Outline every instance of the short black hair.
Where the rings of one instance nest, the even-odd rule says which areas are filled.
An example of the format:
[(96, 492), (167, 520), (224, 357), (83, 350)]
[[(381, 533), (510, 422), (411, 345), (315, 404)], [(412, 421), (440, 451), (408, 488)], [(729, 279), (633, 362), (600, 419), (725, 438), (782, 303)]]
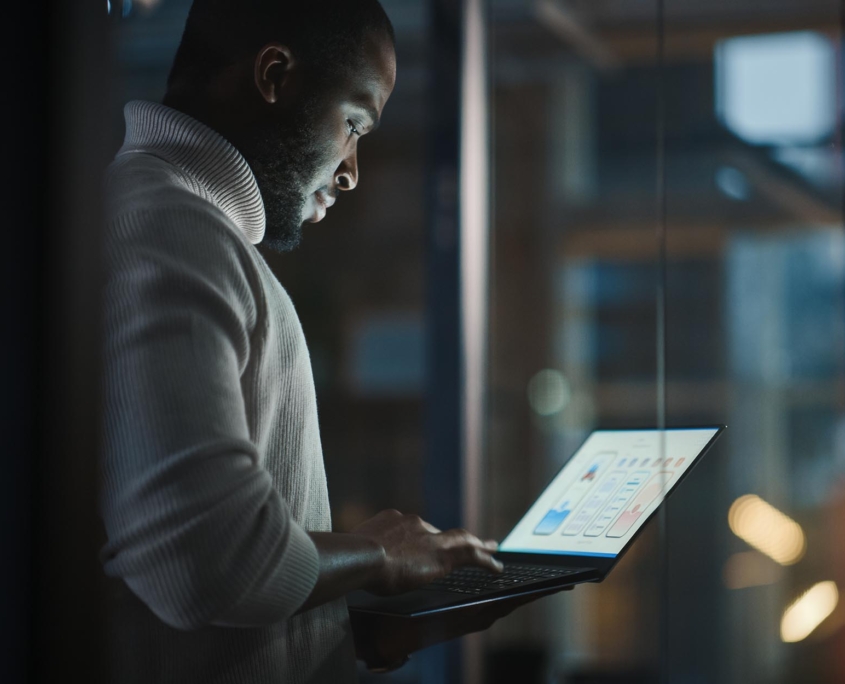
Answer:
[(287, 45), (299, 59), (310, 68), (321, 74), (340, 72), (357, 67), (363, 57), (364, 40), (368, 34), (382, 32), (395, 44), (394, 28), (378, 0), (194, 0), (168, 81), (168, 87), (188, 81), (194, 86), (204, 86), (221, 70), (272, 42)]

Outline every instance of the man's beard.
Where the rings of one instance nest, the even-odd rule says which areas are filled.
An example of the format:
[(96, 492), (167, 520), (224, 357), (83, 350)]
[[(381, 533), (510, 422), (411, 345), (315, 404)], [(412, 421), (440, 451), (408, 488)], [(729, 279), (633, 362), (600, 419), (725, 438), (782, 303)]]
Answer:
[(294, 110), (252, 127), (238, 146), (252, 169), (264, 202), (266, 218), (265, 245), (276, 252), (287, 252), (298, 246), (301, 240), (303, 227), (302, 212), (318, 172), (328, 162), (326, 151), (318, 145), (312, 122), (316, 120), (317, 98), (312, 98)]

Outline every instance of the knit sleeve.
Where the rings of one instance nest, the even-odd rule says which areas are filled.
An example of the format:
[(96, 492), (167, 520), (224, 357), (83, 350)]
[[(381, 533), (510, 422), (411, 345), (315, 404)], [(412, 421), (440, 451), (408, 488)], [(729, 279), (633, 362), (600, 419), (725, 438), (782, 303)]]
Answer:
[(241, 383), (260, 316), (261, 301), (252, 278), (254, 267), (241, 240), (211, 210), (180, 206), (140, 211), (112, 220), (106, 244), (105, 351), (103, 481), (101, 508), (107, 534), (103, 557), (107, 574), (120, 578), (164, 623), (186, 630), (208, 625), (259, 626), (287, 619), (301, 606), (315, 585), (319, 567), (316, 549), (306, 532), (293, 521), (285, 501), (278, 495), (250, 437)]

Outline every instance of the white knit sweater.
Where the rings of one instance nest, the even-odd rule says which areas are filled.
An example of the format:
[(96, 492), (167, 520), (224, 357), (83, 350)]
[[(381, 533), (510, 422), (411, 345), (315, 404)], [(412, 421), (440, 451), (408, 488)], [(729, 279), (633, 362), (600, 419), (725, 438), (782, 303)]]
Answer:
[(103, 556), (106, 573), (112, 578), (109, 605), (112, 622), (111, 681), (165, 684), (344, 682), (355, 680), (355, 664), (347, 611), (343, 600), (294, 616), (313, 588), (318, 574), (317, 551), (305, 531), (328, 531), (331, 524), (310, 360), (301, 326), (291, 300), (254, 246), (264, 234), (264, 208), (254, 176), (242, 156), (217, 133), (180, 112), (153, 103), (133, 102), (126, 106), (127, 138), (108, 174), (108, 226), (106, 242), (104, 479), (101, 508), (107, 535)]

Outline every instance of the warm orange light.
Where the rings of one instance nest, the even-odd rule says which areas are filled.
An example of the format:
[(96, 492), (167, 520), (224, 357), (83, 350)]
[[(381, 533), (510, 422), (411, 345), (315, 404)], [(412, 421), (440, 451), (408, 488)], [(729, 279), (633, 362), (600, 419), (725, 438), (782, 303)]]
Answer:
[(802, 558), (806, 549), (806, 541), (804, 533), (799, 524), (786, 515), (757, 496), (750, 494), (739, 498), (731, 506), (728, 517), (730, 527), (733, 532), (751, 546), (757, 549), (782, 565), (792, 565)]
[(836, 608), (839, 598), (839, 594), (836, 584), (832, 581), (827, 581), (816, 584), (791, 604), (784, 613), (781, 623), (781, 640), (787, 643), (792, 643), (800, 641), (808, 637)]

